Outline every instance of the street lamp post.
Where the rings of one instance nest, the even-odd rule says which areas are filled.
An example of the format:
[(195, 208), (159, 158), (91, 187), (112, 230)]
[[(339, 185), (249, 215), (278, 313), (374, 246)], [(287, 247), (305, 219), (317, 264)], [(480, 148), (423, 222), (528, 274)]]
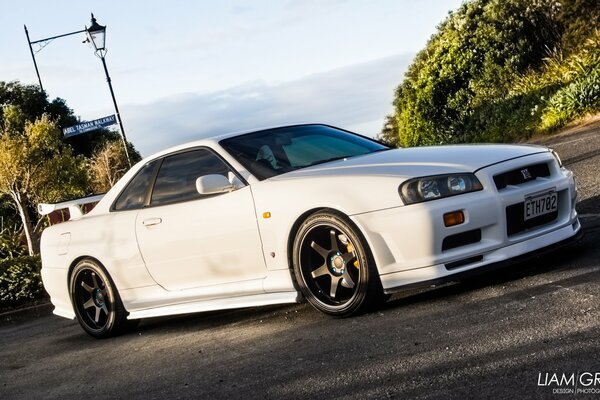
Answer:
[(96, 56), (97, 56), (101, 59), (113, 103), (115, 110), (117, 121), (118, 122), (129, 167), (131, 167), (131, 162), (127, 146), (127, 141), (125, 133), (119, 111), (107, 66), (105, 59), (105, 56), (107, 51), (105, 46), (106, 30), (106, 26), (98, 24), (92, 12), (91, 17), (91, 25), (85, 29), (87, 36), (86, 42), (90, 42), (94, 47)]
[(33, 61), (36, 72), (36, 74), (38, 78), (40, 89), (42, 92), (44, 91), (42, 83), (37, 64), (35, 57), (35, 54), (33, 50), (32, 43), (30, 39), (28, 30), (25, 24), (24, 27), (25, 32), (28, 42), (30, 51)]
[[(89, 28), (85, 26), (85, 29), (38, 40), (32, 42), (29, 37), (29, 33), (26, 26), (24, 26), (25, 31), (31, 54), (40, 86), (40, 90), (44, 91), (42, 84), (35, 57), (35, 53), (39, 52), (42, 48), (55, 39), (85, 32), (87, 37), (84, 43), (90, 42), (94, 47), (95, 55), (101, 59), (115, 110), (117, 120), (127, 160), (130, 168), (131, 162), (128, 150), (126, 137), (113, 89), (111, 81), (106, 64), (105, 57), (107, 51), (105, 45), (106, 26), (99, 25), (92, 12), (91, 17), (91, 24)], [(40, 48), (34, 53), (32, 45), (40, 45)]]
[[(30, 41), (29, 33), (25, 24), (24, 28), (30, 51), (38, 79), (41, 91), (44, 91), (38, 68), (37, 63), (35, 58), (35, 54), (43, 49), (48, 44), (55, 39), (85, 32), (85, 30), (81, 30), (59, 35), (38, 40), (34, 41)], [(36, 44), (41, 47), (36, 51), (34, 51), (32, 45)]]

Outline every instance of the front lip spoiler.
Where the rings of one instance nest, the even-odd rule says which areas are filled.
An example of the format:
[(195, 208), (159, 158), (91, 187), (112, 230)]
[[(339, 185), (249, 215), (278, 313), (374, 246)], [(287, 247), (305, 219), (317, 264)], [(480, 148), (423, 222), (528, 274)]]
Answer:
[(395, 287), (384, 290), (384, 294), (391, 294), (403, 291), (409, 289), (414, 289), (437, 286), (441, 284), (446, 284), (450, 282), (458, 281), (481, 275), (513, 265), (537, 258), (562, 248), (568, 247), (578, 242), (584, 235), (584, 229), (580, 229), (574, 236), (548, 246), (505, 260), (489, 264), (468, 270), (448, 275), (444, 277)]

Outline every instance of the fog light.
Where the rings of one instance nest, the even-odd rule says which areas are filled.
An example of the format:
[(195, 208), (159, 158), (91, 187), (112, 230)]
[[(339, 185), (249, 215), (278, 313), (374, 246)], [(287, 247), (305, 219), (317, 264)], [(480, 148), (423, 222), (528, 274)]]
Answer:
[(457, 225), (464, 223), (465, 219), (464, 216), (463, 211), (456, 211), (448, 213), (447, 213), (443, 216), (445, 227), (449, 227)]

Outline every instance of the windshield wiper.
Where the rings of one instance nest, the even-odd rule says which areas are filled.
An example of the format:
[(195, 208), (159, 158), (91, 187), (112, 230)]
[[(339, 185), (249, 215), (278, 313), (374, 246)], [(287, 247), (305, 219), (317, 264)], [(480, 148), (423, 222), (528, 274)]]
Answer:
[(339, 156), (321, 160), (316, 161), (308, 165), (308, 166), (312, 166), (329, 162), (347, 158), (351, 157), (353, 156), (344, 155), (346, 156)]
[(390, 150), (393, 148), (381, 148), (383, 149), (378, 149), (368, 153), (360, 154), (348, 155), (332, 157), (327, 159), (315, 161), (309, 164), (296, 166), (294, 169), (300, 169), (312, 166), (321, 164), (338, 160), (343, 159), (354, 157), (371, 154), (374, 153)]

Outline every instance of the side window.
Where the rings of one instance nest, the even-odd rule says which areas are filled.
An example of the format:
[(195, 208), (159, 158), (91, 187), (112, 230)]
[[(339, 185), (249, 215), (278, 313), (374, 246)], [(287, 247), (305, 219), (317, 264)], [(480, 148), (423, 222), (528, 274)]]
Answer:
[(229, 169), (225, 163), (217, 156), (211, 152), (205, 149), (199, 149), (170, 156), (165, 158), (159, 170), (153, 191), (150, 204), (154, 206), (197, 199), (203, 197), (196, 191), (196, 180), (201, 176), (209, 174), (219, 174), (227, 177)]
[(118, 211), (127, 210), (138, 209), (143, 207), (145, 202), (147, 192), (152, 182), (151, 181), (153, 177), (156, 165), (161, 160), (155, 160), (142, 167), (140, 170), (130, 181), (117, 199), (114, 206), (114, 210)]

